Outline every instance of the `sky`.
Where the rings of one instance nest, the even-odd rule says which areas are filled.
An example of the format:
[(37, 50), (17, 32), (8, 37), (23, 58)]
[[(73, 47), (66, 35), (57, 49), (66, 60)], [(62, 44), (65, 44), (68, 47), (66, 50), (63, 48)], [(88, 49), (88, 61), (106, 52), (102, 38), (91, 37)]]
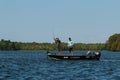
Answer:
[(111, 35), (115, 34), (120, 32), (120, 0), (0, 0), (0, 39), (22, 42), (54, 42), (53, 38), (56, 37), (61, 38), (59, 39), (63, 42), (67, 42), (68, 41), (68, 37), (71, 37), (74, 42), (79, 43), (105, 43)]

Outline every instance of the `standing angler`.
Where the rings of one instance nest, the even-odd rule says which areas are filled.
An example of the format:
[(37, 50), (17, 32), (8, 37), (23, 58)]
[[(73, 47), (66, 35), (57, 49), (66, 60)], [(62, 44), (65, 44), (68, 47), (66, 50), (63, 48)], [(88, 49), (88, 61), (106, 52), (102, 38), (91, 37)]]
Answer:
[(60, 39), (58, 38), (56, 38), (54, 39), (56, 44), (57, 44), (58, 54), (63, 54), (62, 48), (63, 50)]
[(73, 55), (74, 53), (73, 49), (74, 43), (69, 36), (68, 46), (70, 55)]

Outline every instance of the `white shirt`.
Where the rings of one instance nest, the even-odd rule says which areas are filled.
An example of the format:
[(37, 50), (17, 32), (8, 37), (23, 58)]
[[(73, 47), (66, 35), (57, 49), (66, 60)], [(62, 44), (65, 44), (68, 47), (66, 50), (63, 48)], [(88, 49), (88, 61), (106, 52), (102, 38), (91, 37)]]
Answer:
[(68, 41), (68, 47), (73, 47), (74, 43), (73, 41)]

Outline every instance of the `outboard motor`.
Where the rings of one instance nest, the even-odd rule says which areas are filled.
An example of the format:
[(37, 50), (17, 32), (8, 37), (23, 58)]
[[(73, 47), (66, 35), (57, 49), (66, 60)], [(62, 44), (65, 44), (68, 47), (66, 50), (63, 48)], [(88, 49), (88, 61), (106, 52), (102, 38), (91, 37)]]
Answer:
[(95, 56), (99, 58), (101, 56), (101, 52), (97, 51), (96, 53), (95, 51)]

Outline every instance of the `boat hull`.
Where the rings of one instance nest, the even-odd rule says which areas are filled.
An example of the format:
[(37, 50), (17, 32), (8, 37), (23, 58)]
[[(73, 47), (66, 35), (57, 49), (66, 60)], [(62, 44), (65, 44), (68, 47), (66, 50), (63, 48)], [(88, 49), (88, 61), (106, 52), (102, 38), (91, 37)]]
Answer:
[(100, 58), (100, 53), (97, 55), (63, 55), (53, 54), (49, 52), (47, 52), (47, 55), (51, 58), (57, 60), (99, 60)]

